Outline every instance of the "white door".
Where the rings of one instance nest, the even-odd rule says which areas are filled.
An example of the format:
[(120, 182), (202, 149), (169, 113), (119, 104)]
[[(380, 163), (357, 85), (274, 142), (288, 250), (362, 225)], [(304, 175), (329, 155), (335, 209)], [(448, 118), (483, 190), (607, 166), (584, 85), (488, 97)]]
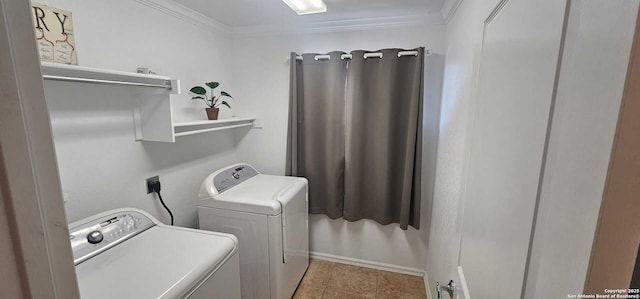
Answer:
[(463, 229), (459, 265), (461, 278), (468, 288), (467, 298), (520, 298), (525, 277), (534, 213), (539, 185), (553, 96), (565, 15), (566, 1), (550, 0), (537, 1), (507, 0), (500, 3), (485, 21), (476, 106), (464, 199)]

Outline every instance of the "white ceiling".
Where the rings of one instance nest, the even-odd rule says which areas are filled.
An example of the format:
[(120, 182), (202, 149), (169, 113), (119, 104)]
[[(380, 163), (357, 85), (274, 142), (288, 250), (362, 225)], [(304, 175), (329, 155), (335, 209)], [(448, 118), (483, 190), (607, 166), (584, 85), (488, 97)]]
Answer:
[(318, 22), (345, 20), (353, 20), (371, 18), (390, 17), (413, 16), (439, 13), (445, 0), (324, 0), (328, 8), (328, 12), (326, 13), (298, 16), (281, 0), (173, 0), (176, 2), (228, 26), (233, 27), (240, 27), (289, 23)]

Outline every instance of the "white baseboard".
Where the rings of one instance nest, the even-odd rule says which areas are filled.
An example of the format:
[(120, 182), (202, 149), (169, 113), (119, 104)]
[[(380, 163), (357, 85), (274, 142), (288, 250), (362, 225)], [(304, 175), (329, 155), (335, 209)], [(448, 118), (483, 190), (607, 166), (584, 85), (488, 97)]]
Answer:
[[(458, 293), (457, 298), (471, 299), (470, 298), (470, 296), (468, 287), (465, 276), (463, 270), (461, 266), (458, 266), (457, 269), (458, 269), (459, 279), (459, 286), (457, 292)], [(460, 296), (460, 291), (462, 291), (462, 296)]]
[(415, 268), (406, 267), (383, 263), (365, 260), (322, 253), (314, 252), (310, 252), (310, 258), (352, 265), (376, 269), (386, 271), (399, 273), (423, 277), (425, 274), (424, 270)]
[(432, 294), (431, 292), (429, 280), (428, 275), (428, 274), (425, 270), (423, 277), (425, 289), (427, 296), (427, 298), (431, 298)]

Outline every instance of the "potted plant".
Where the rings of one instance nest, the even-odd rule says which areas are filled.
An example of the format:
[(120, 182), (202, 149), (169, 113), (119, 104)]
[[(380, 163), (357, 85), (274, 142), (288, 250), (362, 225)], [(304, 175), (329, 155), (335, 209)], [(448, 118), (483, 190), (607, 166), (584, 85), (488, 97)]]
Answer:
[(210, 96), (204, 87), (200, 86), (191, 87), (190, 92), (196, 95), (191, 98), (196, 99), (203, 100), (209, 108), (205, 109), (209, 120), (217, 120), (219, 112), (219, 106), (224, 105), (231, 108), (228, 102), (220, 99), (223, 97), (233, 98), (230, 94), (225, 91), (221, 91), (219, 95), (215, 96), (214, 90), (220, 85), (218, 82), (209, 82), (204, 84), (209, 87), (211, 90)]

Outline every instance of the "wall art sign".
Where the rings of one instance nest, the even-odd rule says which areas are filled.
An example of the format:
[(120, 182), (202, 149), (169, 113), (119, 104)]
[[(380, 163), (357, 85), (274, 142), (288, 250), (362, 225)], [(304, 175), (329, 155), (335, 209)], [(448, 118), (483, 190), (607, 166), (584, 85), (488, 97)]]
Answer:
[(38, 3), (32, 2), (32, 15), (35, 34), (41, 61), (69, 64), (77, 65), (77, 51), (75, 46), (72, 16), (71, 12), (66, 11)]

